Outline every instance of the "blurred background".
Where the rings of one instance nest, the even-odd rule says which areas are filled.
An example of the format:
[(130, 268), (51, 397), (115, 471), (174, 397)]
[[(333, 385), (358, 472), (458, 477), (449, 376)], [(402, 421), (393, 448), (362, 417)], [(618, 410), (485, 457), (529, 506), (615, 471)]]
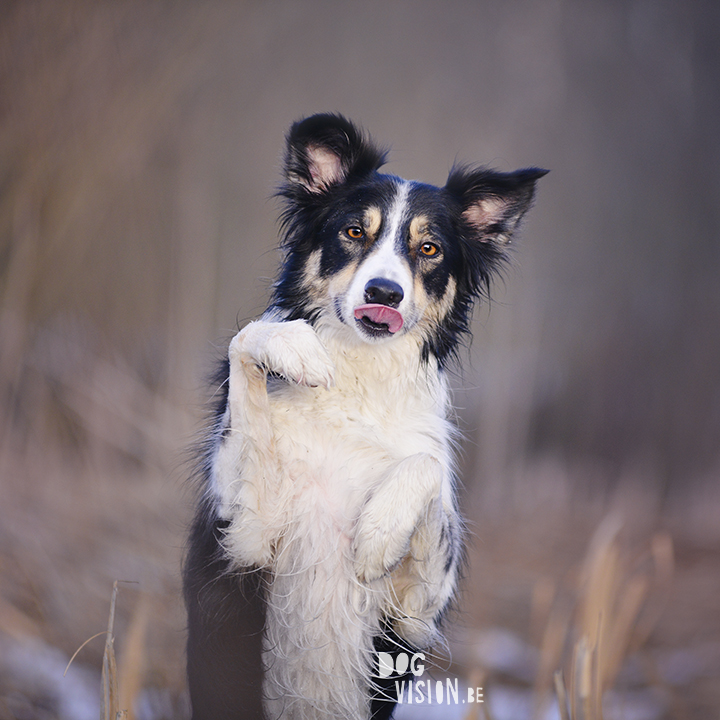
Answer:
[(558, 717), (551, 686), (553, 670), (564, 667), (569, 694), (578, 691), (586, 641), (607, 718), (718, 718), (720, 705), (720, 6), (712, 0), (562, 0), (484, 1), (180, 0), (3, 0), (0, 11), (0, 720), (98, 717), (104, 634), (84, 645), (63, 678), (65, 666), (81, 643), (107, 628), (113, 580), (120, 581), (114, 628), (121, 710), (144, 719), (187, 718), (179, 573), (192, 498), (187, 451), (203, 425), (206, 376), (238, 327), (263, 311), (278, 258), (275, 189), (279, 181), (284, 135), (292, 121), (317, 111), (341, 111), (392, 148), (388, 172), (441, 185), (454, 161), (485, 163), (505, 171), (531, 165), (550, 168), (494, 300), (475, 311), (473, 342), (454, 378), (459, 421), (465, 434), (462, 457), (463, 505), (472, 537), (464, 593), (450, 630), (443, 670), (486, 689), (487, 709), (495, 718)]

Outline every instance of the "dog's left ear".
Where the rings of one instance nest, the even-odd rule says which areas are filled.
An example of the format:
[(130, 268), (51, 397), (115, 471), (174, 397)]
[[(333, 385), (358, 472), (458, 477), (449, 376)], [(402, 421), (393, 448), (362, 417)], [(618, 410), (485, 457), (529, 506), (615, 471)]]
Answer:
[(290, 186), (301, 187), (313, 193), (321, 193), (335, 185), (343, 183), (352, 178), (360, 178), (374, 172), (385, 162), (386, 152), (377, 148), (356, 126), (341, 115), (331, 114), (318, 114), (295, 123), (291, 128), (287, 138), (287, 152), (285, 162), (285, 175)]
[(536, 181), (550, 171), (537, 168), (529, 168), (510, 173), (503, 173), (481, 168), (456, 167), (451, 170), (445, 189), (460, 203), (462, 210), (462, 219), (470, 229), (472, 236), (480, 242), (504, 246), (509, 244), (522, 218), (532, 204)]

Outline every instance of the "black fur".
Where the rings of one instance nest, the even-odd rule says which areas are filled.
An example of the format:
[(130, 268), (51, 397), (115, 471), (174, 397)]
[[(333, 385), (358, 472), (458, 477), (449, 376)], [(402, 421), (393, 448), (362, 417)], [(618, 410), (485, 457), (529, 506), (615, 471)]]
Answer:
[(187, 671), (194, 720), (263, 720), (261, 651), (264, 622), (264, 608), (261, 573), (257, 571), (231, 572), (220, 545), (225, 524), (217, 518), (209, 504), (201, 503), (192, 528), (185, 568), (185, 600), (188, 614)]

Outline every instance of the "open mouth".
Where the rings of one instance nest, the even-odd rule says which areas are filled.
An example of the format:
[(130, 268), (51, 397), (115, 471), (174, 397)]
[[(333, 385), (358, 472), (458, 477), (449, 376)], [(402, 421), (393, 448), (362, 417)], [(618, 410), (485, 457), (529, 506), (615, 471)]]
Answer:
[(386, 305), (378, 304), (365, 304), (354, 309), (354, 316), (364, 329), (377, 336), (390, 335), (399, 331), (403, 325), (403, 318), (400, 312)]

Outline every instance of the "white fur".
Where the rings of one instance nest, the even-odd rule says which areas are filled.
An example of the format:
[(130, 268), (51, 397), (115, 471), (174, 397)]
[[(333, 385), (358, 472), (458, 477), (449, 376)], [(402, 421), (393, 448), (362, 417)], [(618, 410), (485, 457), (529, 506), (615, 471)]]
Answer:
[[(250, 324), (235, 337), (230, 346), (230, 383), (226, 437), (218, 446), (213, 469), (213, 484), (222, 516), (231, 521), (224, 546), (239, 565), (257, 565), (271, 570), (265, 650), (267, 709), (271, 718), (367, 718), (369, 709), (367, 680), (372, 659), (372, 637), (378, 634), (382, 615), (395, 620), (395, 630), (415, 646), (428, 647), (438, 638), (434, 619), (447, 602), (455, 586), (455, 569), (445, 572), (446, 557), (438, 559), (437, 542), (442, 524), (456, 526), (451, 452), (452, 426), (446, 419), (449, 391), (435, 363), (421, 364), (417, 340), (408, 334), (379, 345), (360, 342), (351, 328), (322, 321), (316, 331), (303, 321), (285, 322), (260, 321)], [(266, 383), (266, 368), (291, 380)]]

